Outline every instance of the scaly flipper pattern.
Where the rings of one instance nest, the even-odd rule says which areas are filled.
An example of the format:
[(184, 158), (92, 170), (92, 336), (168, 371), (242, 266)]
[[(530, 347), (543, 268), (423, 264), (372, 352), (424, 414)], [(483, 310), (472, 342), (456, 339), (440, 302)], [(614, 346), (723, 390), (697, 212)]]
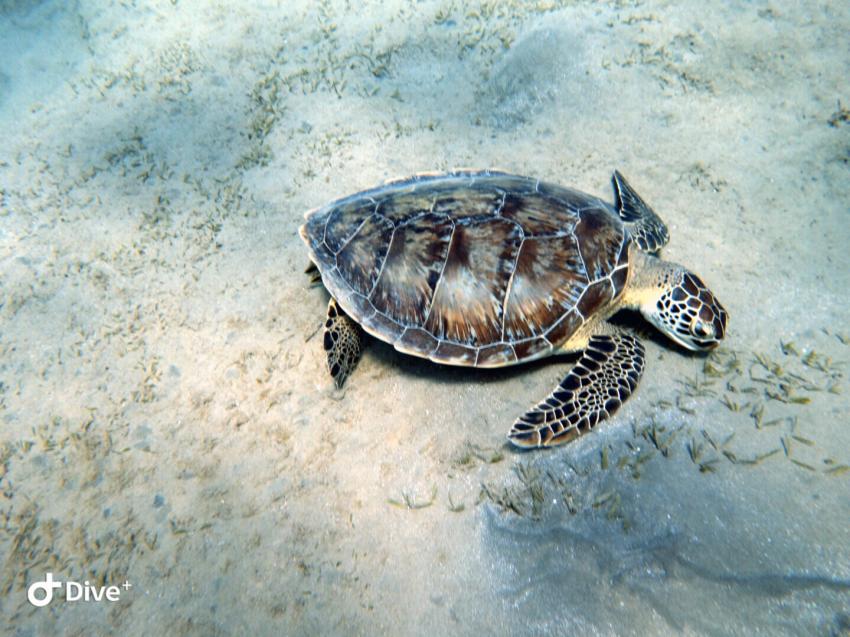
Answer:
[(529, 448), (549, 447), (566, 443), (589, 431), (601, 421), (612, 415), (633, 392), (642, 374), (645, 360), (643, 346), (635, 337), (624, 334), (592, 336), (579, 361), (556, 388), (549, 397), (521, 417), (513, 426), (508, 436), (515, 446)]
[(669, 240), (669, 233), (667, 227), (657, 214), (640, 197), (619, 172), (615, 171), (613, 175), (613, 181), (616, 197), (616, 206), (619, 216), (624, 222), (632, 238), (640, 249), (645, 252), (654, 253), (666, 245)]
[(345, 314), (332, 297), (328, 303), (327, 318), (324, 328), (323, 345), (327, 355), (327, 363), (328, 369), (335, 382), (337, 388), (341, 388), (348, 376), (356, 366), (362, 353), (362, 331), (358, 324)]

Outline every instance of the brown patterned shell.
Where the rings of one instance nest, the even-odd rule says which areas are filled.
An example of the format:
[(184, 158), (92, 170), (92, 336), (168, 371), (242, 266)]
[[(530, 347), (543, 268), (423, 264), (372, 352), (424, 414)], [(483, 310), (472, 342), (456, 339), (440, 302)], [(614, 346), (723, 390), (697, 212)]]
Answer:
[(327, 289), (343, 309), (369, 333), (393, 345), (397, 350), (441, 363), (465, 366), (498, 367), (549, 355), (595, 313), (611, 306), (625, 287), (628, 271), (628, 234), (613, 208), (595, 197), (530, 178), (490, 171), (460, 172), (418, 175), (346, 197), (309, 213), (300, 231)]

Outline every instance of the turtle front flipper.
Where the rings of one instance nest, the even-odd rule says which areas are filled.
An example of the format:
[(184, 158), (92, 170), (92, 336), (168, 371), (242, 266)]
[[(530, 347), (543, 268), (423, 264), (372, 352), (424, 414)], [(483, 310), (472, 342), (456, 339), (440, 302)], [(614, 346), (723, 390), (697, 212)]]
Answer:
[(337, 388), (341, 388), (348, 376), (356, 366), (362, 353), (362, 330), (358, 324), (342, 311), (335, 299), (331, 298), (328, 305), (326, 322), (324, 327), (323, 346), (326, 352), (328, 369), (335, 382)]
[(511, 442), (518, 447), (548, 447), (566, 443), (589, 431), (600, 422), (614, 413), (635, 389), (644, 368), (644, 347), (635, 337), (624, 334), (592, 336), (579, 361), (546, 399), (521, 417), (513, 426), (508, 436)]
[(644, 252), (655, 253), (667, 244), (669, 240), (669, 234), (666, 226), (660, 218), (640, 197), (619, 172), (615, 171), (612, 178), (616, 196), (616, 205), (618, 213), (636, 244)]

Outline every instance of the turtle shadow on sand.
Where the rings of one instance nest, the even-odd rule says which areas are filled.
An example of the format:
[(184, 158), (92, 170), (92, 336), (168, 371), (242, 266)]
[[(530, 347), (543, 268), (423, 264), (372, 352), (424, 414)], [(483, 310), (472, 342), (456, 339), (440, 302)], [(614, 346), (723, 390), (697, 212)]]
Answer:
[[(403, 376), (427, 379), (435, 383), (448, 385), (473, 383), (480, 384), (487, 384), (504, 382), (526, 375), (542, 368), (555, 367), (573, 364), (578, 358), (578, 353), (557, 354), (547, 358), (532, 361), (519, 365), (487, 369), (468, 367), (441, 365), (428, 360), (398, 352), (392, 346), (373, 337), (367, 335), (369, 355), (383, 367)], [(546, 390), (541, 387), (541, 393)]]
[[(441, 365), (428, 360), (401, 353), (389, 344), (369, 335), (364, 335), (367, 355), (384, 368), (405, 377), (425, 378), (437, 384), (451, 385), (472, 383), (481, 384), (489, 384), (505, 382), (531, 374), (543, 368), (550, 368), (566, 373), (566, 367), (574, 364), (579, 358), (579, 352), (555, 354), (549, 357), (527, 362), (520, 365), (486, 369), (467, 367)], [(651, 341), (667, 353), (702, 358), (709, 356), (709, 352), (682, 352), (680, 348), (651, 327), (637, 312), (623, 310), (608, 319), (610, 323), (640, 336), (642, 340)], [(546, 389), (541, 387), (541, 393)]]

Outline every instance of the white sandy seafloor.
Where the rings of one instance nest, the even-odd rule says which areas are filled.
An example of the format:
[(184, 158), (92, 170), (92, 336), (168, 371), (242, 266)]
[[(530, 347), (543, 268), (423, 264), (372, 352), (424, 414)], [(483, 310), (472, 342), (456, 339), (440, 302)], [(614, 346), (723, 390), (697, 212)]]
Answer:
[[(846, 635), (850, 634), (850, 327), (850, 110), (850, 4), (838, 0), (813, 2), (555, 2), (65, 2), (0, 0), (0, 612), (5, 635), (138, 635)], [(632, 321), (647, 336), (648, 366), (639, 390), (611, 421), (576, 443), (548, 452), (516, 453), (504, 438), (516, 415), (547, 394), (569, 367), (569, 358), (497, 371), (447, 369), (407, 357), (374, 340), (343, 391), (332, 389), (319, 338), (328, 296), (305, 277), (306, 252), (296, 232), (305, 210), (389, 178), (423, 170), (498, 166), (611, 198), (610, 173), (619, 168), (668, 223), (673, 238), (663, 254), (699, 272), (731, 314), (728, 339), (710, 360), (684, 352)], [(57, 579), (133, 585), (115, 602), (55, 601), (41, 609), (27, 603), (26, 588), (49, 572)]]

